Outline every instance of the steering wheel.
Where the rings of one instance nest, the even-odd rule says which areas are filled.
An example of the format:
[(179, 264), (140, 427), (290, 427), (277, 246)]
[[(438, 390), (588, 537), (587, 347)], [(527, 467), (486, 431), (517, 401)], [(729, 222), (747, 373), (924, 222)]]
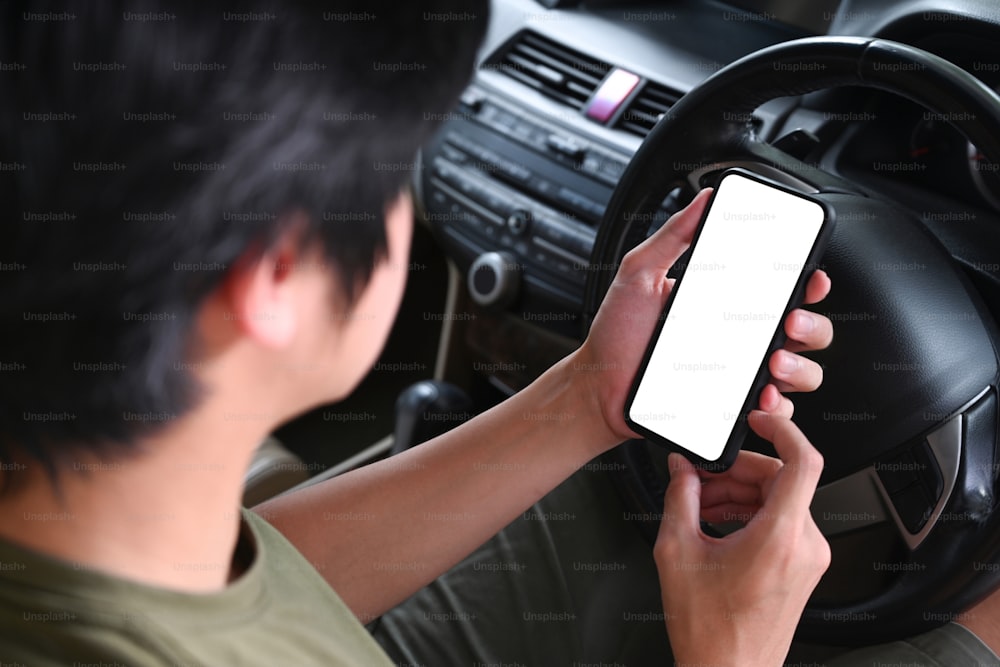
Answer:
[[(876, 88), (900, 95), (951, 121), (994, 164), (1000, 164), (1000, 97), (968, 73), (939, 57), (907, 45), (879, 39), (820, 37), (791, 41), (758, 51), (724, 68), (684, 96), (654, 127), (626, 170), (612, 198), (597, 236), (586, 286), (585, 319), (590, 324), (624, 254), (645, 237), (650, 221), (667, 195), (680, 185), (690, 193), (730, 166), (741, 166), (784, 182), (828, 202), (837, 214), (837, 227), (822, 263), (835, 285), (829, 297), (816, 308), (834, 319), (835, 339), (830, 349), (813, 355), (826, 371), (820, 390), (795, 397), (797, 423), (825, 457), (826, 466), (811, 512), (831, 544), (834, 563), (810, 599), (797, 631), (799, 639), (853, 645), (880, 642), (911, 635), (959, 618), (962, 611), (1000, 586), (1000, 512), (994, 512), (998, 490), (998, 330), (990, 312), (945, 248), (907, 208), (822, 169), (797, 159), (758, 139), (749, 118), (758, 105), (776, 98), (843, 86)], [(609, 453), (617, 485), (651, 541), (656, 534), (666, 482), (663, 450), (642, 441), (631, 441)], [(768, 445), (752, 435), (743, 447), (773, 454)], [(985, 174), (998, 192), (1000, 179), (995, 171)]]

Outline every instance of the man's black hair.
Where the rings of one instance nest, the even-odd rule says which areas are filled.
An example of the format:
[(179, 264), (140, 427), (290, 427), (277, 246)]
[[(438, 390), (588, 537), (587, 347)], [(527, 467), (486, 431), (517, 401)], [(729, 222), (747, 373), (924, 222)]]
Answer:
[(0, 317), (0, 463), (33, 458), (49, 467), (71, 451), (116, 452), (183, 414), (197, 402), (200, 392), (190, 371), (193, 315), (243, 254), (265, 251), (281, 234), (289, 213), (307, 213), (304, 242), (318, 245), (349, 304), (386, 251), (384, 212), (411, 178), (415, 153), (467, 83), (486, 22), (486, 1), (389, 2), (374, 0), (362, 3), (290, 1), (235, 11), (210, 2), (78, 3), (5, 3), (0, 11)]

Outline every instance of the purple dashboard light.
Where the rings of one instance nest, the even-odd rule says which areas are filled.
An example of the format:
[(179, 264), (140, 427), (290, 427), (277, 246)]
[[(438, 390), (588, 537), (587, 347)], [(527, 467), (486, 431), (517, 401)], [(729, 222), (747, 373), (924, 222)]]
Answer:
[(586, 116), (601, 123), (606, 123), (614, 114), (623, 102), (639, 83), (640, 77), (630, 72), (620, 69), (614, 69), (595, 93), (591, 102), (586, 111)]

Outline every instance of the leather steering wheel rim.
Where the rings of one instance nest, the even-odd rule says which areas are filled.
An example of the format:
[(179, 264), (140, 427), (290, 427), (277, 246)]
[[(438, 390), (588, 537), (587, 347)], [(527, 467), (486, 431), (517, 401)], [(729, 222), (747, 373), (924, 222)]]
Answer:
[[(826, 458), (825, 490), (848, 481), (871, 485), (867, 498), (894, 522), (906, 549), (894, 552), (901, 566), (882, 589), (861, 599), (812, 598), (798, 627), (801, 639), (853, 645), (886, 641), (921, 632), (952, 619), (1000, 585), (1000, 568), (980, 565), (1000, 562), (1000, 512), (993, 512), (997, 490), (997, 387), (1000, 381), (997, 323), (942, 245), (916, 219), (852, 183), (793, 158), (756, 139), (747, 120), (758, 106), (772, 99), (842, 86), (871, 87), (903, 96), (950, 121), (989, 159), (1000, 165), (1000, 97), (973, 76), (945, 60), (914, 47), (881, 39), (819, 37), (790, 41), (758, 51), (721, 70), (684, 96), (652, 130), (620, 180), (598, 232), (585, 291), (584, 319), (589, 326), (625, 252), (644, 238), (646, 225), (668, 193), (695, 170), (716, 174), (724, 166), (748, 164), (768, 175), (783, 177), (833, 204), (838, 213), (838, 229), (822, 263), (834, 281), (834, 293), (817, 309), (828, 314), (871, 313), (871, 322), (835, 321), (835, 345), (814, 357), (827, 368), (824, 386), (814, 394), (796, 396), (796, 420)], [(632, 441), (612, 451), (610, 471), (648, 538), (654, 538), (666, 482), (643, 441)], [(919, 532), (906, 535), (890, 476), (881, 474), (887, 464), (930, 451), (935, 477), (928, 483), (928, 472), (915, 473), (923, 492), (941, 476), (947, 482)], [(910, 356), (916, 359), (907, 375), (890, 379), (870, 373), (873, 364), (905, 367)], [(825, 417), (852, 413), (871, 401), (872, 423), (850, 423)], [(964, 321), (939, 318), (930, 328), (920, 322), (943, 308), (970, 314)], [(924, 266), (906, 277), (877, 267)], [(999, 192), (997, 171), (987, 174)], [(851, 500), (843, 492), (833, 498)]]

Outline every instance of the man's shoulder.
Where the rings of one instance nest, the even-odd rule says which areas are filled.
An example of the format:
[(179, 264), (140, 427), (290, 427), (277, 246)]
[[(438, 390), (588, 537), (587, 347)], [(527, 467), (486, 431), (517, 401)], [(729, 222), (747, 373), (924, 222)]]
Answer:
[(224, 590), (210, 594), (187, 594), (139, 584), (62, 562), (9, 543), (0, 543), (0, 563), (18, 565), (0, 569), (0, 638), (5, 664), (62, 665), (77, 663), (124, 664), (236, 664), (285, 664), (297, 658), (300, 664), (343, 661), (347, 664), (387, 664), (387, 659), (356, 618), (309, 562), (265, 519), (245, 509), (237, 552), (248, 554), (247, 570)]

